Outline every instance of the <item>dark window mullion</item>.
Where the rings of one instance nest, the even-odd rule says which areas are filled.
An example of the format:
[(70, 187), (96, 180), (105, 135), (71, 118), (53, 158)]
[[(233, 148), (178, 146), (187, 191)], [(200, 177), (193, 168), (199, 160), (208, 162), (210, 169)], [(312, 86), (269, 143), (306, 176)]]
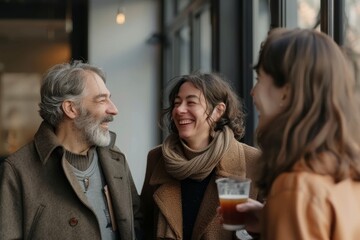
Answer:
[(321, 21), (320, 25), (321, 31), (327, 34), (332, 37), (334, 37), (334, 1), (332, 0), (321, 0), (321, 3), (320, 16)]
[(241, 1), (241, 13), (240, 32), (241, 36), (240, 37), (241, 41), (240, 52), (240, 60), (241, 64), (240, 79), (242, 87), (242, 92), (240, 92), (240, 95), (243, 100), (246, 114), (246, 128), (245, 135), (242, 141), (246, 143), (254, 146), (254, 132), (255, 128), (254, 123), (255, 122), (254, 115), (254, 110), (253, 101), (250, 93), (253, 86), (253, 71), (252, 67), (253, 61), (253, 18), (253, 1)]
[(345, 8), (345, 0), (338, 0), (334, 1), (334, 39), (340, 46), (344, 45), (345, 41), (345, 33), (344, 28), (345, 24), (344, 20)]
[(192, 45), (191, 50), (192, 48), (192, 55), (191, 53), (192, 59), (192, 64), (191, 69), (192, 71), (200, 69), (200, 53), (201, 55), (200, 46), (200, 38), (201, 38), (200, 34), (201, 28), (200, 30), (200, 25), (199, 14), (194, 14), (192, 18)]
[(286, 0), (270, 0), (269, 5), (270, 3), (270, 13), (271, 17), (270, 28), (271, 29), (279, 27), (286, 27)]
[(220, 29), (220, 5), (219, 0), (212, 0), (211, 5), (211, 22), (212, 50), (212, 67), (213, 71), (219, 71), (220, 69), (220, 65), (219, 61), (220, 55), (220, 33), (219, 35)]

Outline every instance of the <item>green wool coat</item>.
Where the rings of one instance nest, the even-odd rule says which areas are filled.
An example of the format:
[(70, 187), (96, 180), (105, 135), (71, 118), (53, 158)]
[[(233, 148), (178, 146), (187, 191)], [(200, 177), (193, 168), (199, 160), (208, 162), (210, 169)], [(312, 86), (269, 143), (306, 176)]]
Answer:
[[(100, 239), (100, 229), (97, 219), (84, 194), (64, 155), (64, 148), (58, 143), (51, 126), (43, 122), (35, 136), (33, 141), (5, 160), (0, 166), (0, 239), (86, 239)], [(140, 229), (140, 223), (142, 219), (140, 212), (140, 200), (124, 155), (114, 145), (116, 135), (112, 133), (112, 140), (109, 147), (98, 147), (97, 152), (102, 170), (111, 195), (118, 232), (121, 239), (126, 240), (136, 239), (135, 230)]]

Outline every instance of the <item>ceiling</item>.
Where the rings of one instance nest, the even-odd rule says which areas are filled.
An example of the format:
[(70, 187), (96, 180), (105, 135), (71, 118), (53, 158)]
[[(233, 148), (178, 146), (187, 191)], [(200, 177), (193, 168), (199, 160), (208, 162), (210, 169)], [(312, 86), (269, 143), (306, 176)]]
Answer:
[(16, 20), (6, 20), (0, 19), (0, 43), (13, 43), (34, 41), (38, 42), (49, 41), (55, 42), (62, 41), (66, 41), (68, 38), (68, 34), (66, 30), (66, 24), (64, 20), (22, 20), (24, 19)]
[(65, 20), (70, 18), (69, 14), (67, 14), (67, 7), (71, 0), (0, 0), (0, 44), (9, 43), (36, 41), (37, 42), (56, 41), (66, 41), (68, 38), (68, 33), (71, 28), (71, 20)]

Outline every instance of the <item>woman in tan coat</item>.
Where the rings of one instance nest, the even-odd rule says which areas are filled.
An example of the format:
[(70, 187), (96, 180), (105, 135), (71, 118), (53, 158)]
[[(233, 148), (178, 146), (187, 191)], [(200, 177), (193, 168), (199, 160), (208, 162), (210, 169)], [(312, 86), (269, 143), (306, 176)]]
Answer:
[[(258, 216), (263, 217), (263, 226), (258, 225), (263, 239), (272, 240), (305, 239), (330, 240), (357, 240), (360, 235), (360, 209), (359, 205), (360, 193), (360, 124), (359, 104), (354, 89), (355, 85), (354, 74), (349, 68), (350, 65), (337, 45), (329, 36), (314, 30), (295, 30), (275, 29), (270, 33), (261, 50), (259, 60), (255, 68), (258, 74), (258, 80), (252, 91), (254, 102), (259, 112), (258, 141), (263, 151), (261, 159), (261, 172), (258, 185), (266, 193), (266, 203), (263, 209), (261, 204), (254, 201), (237, 206), (239, 211), (257, 210)], [(255, 231), (255, 225), (248, 222), (248, 228)]]
[[(168, 120), (170, 135), (165, 139), (164, 143), (149, 152), (146, 175), (141, 195), (145, 222), (147, 239), (183, 239), (224, 240), (235, 239), (235, 233), (223, 229), (217, 214), (219, 203), (215, 179), (234, 175), (252, 178), (256, 172), (255, 168), (259, 153), (256, 149), (238, 141), (244, 135), (243, 115), (240, 103), (228, 83), (216, 74), (195, 74), (182, 76), (176, 79), (175, 84), (169, 94), (169, 108), (165, 109), (162, 119)], [(252, 188), (251, 197), (256, 198), (258, 193)]]

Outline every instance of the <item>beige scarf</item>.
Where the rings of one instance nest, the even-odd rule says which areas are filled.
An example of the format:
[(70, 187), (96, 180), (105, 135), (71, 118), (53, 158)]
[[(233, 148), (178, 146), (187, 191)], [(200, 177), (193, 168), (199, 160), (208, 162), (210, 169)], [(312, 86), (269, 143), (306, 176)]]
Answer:
[(230, 145), (231, 140), (234, 138), (234, 134), (230, 128), (225, 126), (223, 130), (215, 132), (214, 138), (208, 146), (204, 149), (202, 153), (189, 160), (185, 157), (179, 137), (175, 134), (170, 135), (164, 142), (162, 146), (162, 150), (165, 161), (165, 166), (168, 173), (176, 179), (181, 180), (188, 178), (201, 181), (209, 175), (213, 169), (217, 166), (219, 162), (222, 158), (224, 154), (228, 149)]

